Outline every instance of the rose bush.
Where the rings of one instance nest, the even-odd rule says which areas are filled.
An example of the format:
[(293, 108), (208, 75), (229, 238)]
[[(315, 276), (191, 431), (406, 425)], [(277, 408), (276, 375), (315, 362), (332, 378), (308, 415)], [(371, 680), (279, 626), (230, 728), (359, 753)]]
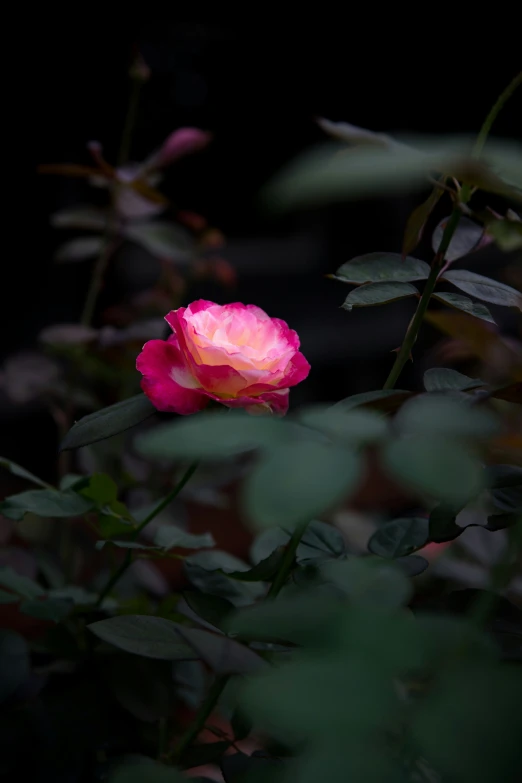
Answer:
[(238, 303), (221, 306), (205, 300), (200, 300), (171, 312), (165, 318), (174, 333), (166, 340), (152, 340), (146, 343), (137, 360), (137, 368), (143, 375), (141, 387), (157, 410), (182, 414), (192, 414), (204, 408), (211, 399), (231, 408), (243, 408), (252, 414), (272, 413), (283, 416), (288, 410), (289, 389), (308, 377), (310, 366), (299, 349), (300, 345), (298, 335), (282, 320), (269, 317), (260, 307)]

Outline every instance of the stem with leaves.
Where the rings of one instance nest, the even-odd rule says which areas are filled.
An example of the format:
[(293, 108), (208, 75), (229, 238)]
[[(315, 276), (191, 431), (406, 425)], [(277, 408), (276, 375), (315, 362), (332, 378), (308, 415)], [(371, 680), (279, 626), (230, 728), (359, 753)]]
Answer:
[[(181, 738), (169, 758), (173, 763), (177, 763), (181, 758), (184, 752), (189, 746), (196, 739), (208, 720), (227, 684), (231, 675), (225, 675), (216, 678), (208, 693), (207, 697), (199, 709), (192, 724)], [(285, 554), (270, 588), (267, 598), (275, 599), (285, 583), (293, 566), (296, 551), (309, 522), (296, 526), (289, 542), (286, 547)]]
[[(392, 389), (395, 385), (406, 363), (409, 359), (437, 281), (439, 275), (444, 263), (444, 258), (452, 238), (457, 228), (462, 213), (459, 205), (467, 203), (471, 197), (472, 191), (469, 185), (464, 184), (458, 196), (458, 200), (447, 223), (438, 249), (432, 264), (430, 273), (415, 313), (406, 333), (404, 340), (383, 388)], [(501, 94), (487, 116), (478, 135), (472, 154), (476, 158), (480, 157), (491, 128), (500, 111), (515, 91), (522, 83), (522, 71), (511, 82)]]
[[(145, 518), (133, 532), (132, 537), (135, 540), (148, 524), (155, 518), (176, 498), (197, 469), (199, 462), (195, 461), (187, 469), (180, 480), (171, 491)], [(100, 593), (96, 603), (96, 607), (100, 607), (104, 600), (132, 563), (132, 550), (129, 549), (123, 561), (120, 566), (111, 576), (106, 585)]]

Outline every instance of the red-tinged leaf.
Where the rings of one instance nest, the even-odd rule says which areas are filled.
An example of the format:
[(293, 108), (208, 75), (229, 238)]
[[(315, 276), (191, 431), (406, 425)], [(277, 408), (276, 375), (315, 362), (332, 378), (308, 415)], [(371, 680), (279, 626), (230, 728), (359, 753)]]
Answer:
[(426, 200), (413, 211), (408, 219), (403, 237), (402, 254), (403, 258), (410, 254), (417, 246), (421, 239), (426, 223), (434, 208), (443, 194), (443, 189), (436, 186)]

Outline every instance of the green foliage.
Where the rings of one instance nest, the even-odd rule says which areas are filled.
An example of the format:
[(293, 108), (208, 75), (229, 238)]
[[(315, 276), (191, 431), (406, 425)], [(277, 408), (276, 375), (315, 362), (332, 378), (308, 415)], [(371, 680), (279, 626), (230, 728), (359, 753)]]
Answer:
[(426, 371), (424, 375), (424, 384), (426, 391), (430, 392), (445, 391), (461, 391), (470, 390), (484, 385), (480, 379), (474, 379), (464, 375), (452, 369), (444, 368), (433, 368)]
[(477, 298), (494, 304), (503, 306), (514, 307), (522, 311), (522, 294), (511, 287), (498, 281), (483, 276), (468, 270), (452, 270), (444, 272), (442, 279), (451, 283), (468, 294)]
[(458, 310), (491, 323), (496, 323), (487, 307), (480, 303), (474, 302), (467, 297), (451, 292), (442, 292), (437, 290), (433, 295), (433, 298)]
[(0, 503), (0, 511), (4, 516), (17, 521), (23, 519), (26, 513), (31, 513), (43, 517), (64, 518), (81, 516), (93, 509), (93, 503), (70, 490), (62, 492), (52, 489), (42, 489), (38, 490), (29, 490), (9, 497)]
[(390, 253), (371, 253), (352, 259), (341, 266), (333, 277), (343, 282), (357, 285), (369, 283), (405, 283), (427, 279), (430, 270), (429, 265), (418, 259), (411, 257), (403, 258), (400, 254)]
[(151, 416), (156, 410), (145, 396), (140, 394), (86, 416), (76, 422), (66, 436), (61, 445), (61, 450), (75, 449), (113, 436), (135, 426)]
[(368, 548), (373, 554), (388, 558), (393, 558), (406, 556), (423, 547), (428, 541), (428, 520), (423, 518), (412, 518), (397, 519), (383, 526), (373, 534), (368, 543)]
[(183, 641), (178, 632), (177, 624), (162, 618), (150, 616), (139, 616), (125, 615), (118, 617), (114, 617), (92, 623), (87, 627), (101, 640), (115, 646), (121, 650), (149, 658), (174, 661), (179, 660), (189, 660), (197, 657), (190, 646)]
[(351, 311), (353, 308), (378, 305), (412, 296), (418, 296), (419, 292), (415, 287), (408, 283), (391, 282), (389, 283), (371, 283), (363, 285), (353, 290), (346, 298), (342, 306), (346, 310)]

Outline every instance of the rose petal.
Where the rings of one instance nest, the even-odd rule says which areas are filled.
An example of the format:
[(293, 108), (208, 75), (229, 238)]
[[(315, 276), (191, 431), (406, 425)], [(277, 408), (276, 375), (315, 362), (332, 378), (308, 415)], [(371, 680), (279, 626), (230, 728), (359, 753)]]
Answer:
[(166, 412), (173, 412), (185, 415), (197, 412), (205, 407), (208, 402), (208, 398), (197, 385), (196, 381), (188, 368), (175, 338), (171, 336), (168, 341), (152, 340), (146, 343), (137, 359), (136, 366), (143, 376), (141, 387), (143, 391), (157, 409)]

